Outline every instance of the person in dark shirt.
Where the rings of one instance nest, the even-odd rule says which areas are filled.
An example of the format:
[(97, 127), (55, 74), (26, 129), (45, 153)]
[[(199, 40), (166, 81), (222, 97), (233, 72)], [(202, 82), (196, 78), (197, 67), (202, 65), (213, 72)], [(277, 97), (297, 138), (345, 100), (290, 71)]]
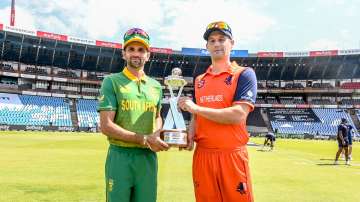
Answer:
[(337, 151), (334, 164), (337, 165), (338, 165), (338, 159), (342, 151), (344, 150), (345, 152), (346, 165), (350, 165), (348, 153), (349, 140), (348, 137), (349, 128), (347, 125), (347, 121), (344, 117), (343, 119), (342, 117), (340, 125), (338, 127), (337, 137), (338, 145), (338, 151)]
[(352, 159), (352, 141), (353, 131), (354, 133), (353, 128), (353, 126), (349, 124), (347, 124), (348, 128), (348, 138), (349, 142), (348, 147), (348, 153), (349, 161), (353, 160)]
[(270, 132), (268, 132), (265, 136), (265, 140), (263, 145), (263, 149), (265, 146), (270, 146), (270, 150), (272, 151), (274, 147), (274, 143), (276, 139), (274, 133)]

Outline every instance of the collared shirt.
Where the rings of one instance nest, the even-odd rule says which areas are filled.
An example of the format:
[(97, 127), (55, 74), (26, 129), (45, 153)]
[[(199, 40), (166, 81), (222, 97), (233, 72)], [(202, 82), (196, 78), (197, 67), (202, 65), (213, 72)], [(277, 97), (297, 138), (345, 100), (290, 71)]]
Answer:
[[(232, 63), (230, 67), (226, 70), (215, 74), (212, 73), (212, 67), (210, 66), (204, 74), (198, 76), (195, 80), (195, 100), (198, 105), (210, 108), (218, 109), (230, 107), (236, 104), (245, 104), (249, 106), (251, 111), (254, 109), (257, 91), (257, 81), (254, 71), (250, 68), (239, 67), (236, 63)], [(195, 133), (195, 140), (198, 144), (200, 146), (208, 148), (235, 148), (244, 145), (248, 142), (249, 136), (246, 127), (246, 122), (238, 124), (220, 124), (205, 118), (199, 115), (196, 116)]]
[[(161, 108), (162, 90), (161, 86), (159, 82), (145, 75), (144, 75), (139, 79), (134, 75), (125, 67), (122, 72), (110, 75), (104, 78), (100, 91), (99, 104), (99, 111), (115, 111), (116, 113), (114, 122), (121, 127), (127, 130), (137, 133), (146, 135), (153, 133), (156, 127), (156, 117)], [(110, 138), (108, 138), (110, 143), (116, 145), (127, 147), (140, 147), (140, 145)]]

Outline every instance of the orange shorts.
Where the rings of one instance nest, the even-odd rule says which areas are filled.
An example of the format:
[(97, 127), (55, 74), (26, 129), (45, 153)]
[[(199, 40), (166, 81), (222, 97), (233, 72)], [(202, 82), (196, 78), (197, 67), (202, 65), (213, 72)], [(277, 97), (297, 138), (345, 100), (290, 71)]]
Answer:
[(225, 150), (223, 149), (208, 149), (197, 146), (193, 159), (193, 179), (196, 201), (197, 202), (253, 202), (252, 188), (248, 163), (248, 155), (246, 147), (244, 146), (238, 149)]

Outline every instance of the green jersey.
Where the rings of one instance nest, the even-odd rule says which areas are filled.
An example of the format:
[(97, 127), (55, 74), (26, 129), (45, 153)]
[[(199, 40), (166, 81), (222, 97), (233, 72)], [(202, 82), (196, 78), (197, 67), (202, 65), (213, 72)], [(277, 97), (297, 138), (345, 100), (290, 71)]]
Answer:
[[(162, 94), (162, 89), (159, 82), (147, 76), (143, 76), (140, 80), (136, 77), (125, 67), (122, 72), (110, 75), (104, 78), (100, 91), (99, 104), (99, 111), (115, 111), (116, 113), (114, 123), (127, 130), (140, 134), (148, 135), (154, 132), (156, 128), (156, 118), (157, 114), (160, 114)], [(140, 145), (110, 138), (108, 138), (110, 144), (126, 147), (141, 147)]]

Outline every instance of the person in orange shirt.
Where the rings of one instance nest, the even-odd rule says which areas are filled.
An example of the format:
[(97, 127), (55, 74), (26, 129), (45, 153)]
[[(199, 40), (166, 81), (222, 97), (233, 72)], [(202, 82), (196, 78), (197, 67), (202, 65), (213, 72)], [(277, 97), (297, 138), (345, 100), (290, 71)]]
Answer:
[(230, 202), (253, 201), (252, 188), (248, 162), (248, 154), (246, 146), (249, 139), (249, 135), (246, 129), (246, 122), (248, 114), (253, 110), (257, 92), (257, 80), (254, 71), (250, 68), (241, 67), (234, 62), (230, 62), (230, 55), (234, 42), (230, 26), (224, 22), (213, 22), (208, 25), (203, 37), (206, 41), (206, 47), (210, 54), (212, 63), (209, 67), (206, 72), (196, 77), (194, 85), (194, 100), (187, 97), (181, 97), (177, 103), (182, 110), (190, 112), (193, 116), (188, 128), (188, 141), (187, 150), (192, 150), (195, 141), (197, 143), (193, 158), (193, 179), (196, 202)]

